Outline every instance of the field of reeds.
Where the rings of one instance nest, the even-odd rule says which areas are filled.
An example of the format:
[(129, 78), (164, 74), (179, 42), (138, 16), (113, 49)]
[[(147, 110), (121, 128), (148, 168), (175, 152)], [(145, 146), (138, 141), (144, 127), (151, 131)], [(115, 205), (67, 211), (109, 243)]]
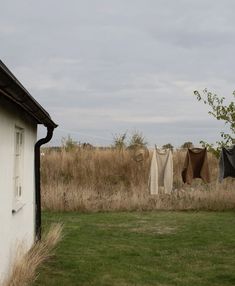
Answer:
[(235, 180), (230, 178), (225, 179), (222, 184), (218, 182), (218, 160), (211, 154), (209, 154), (209, 164), (212, 180), (211, 184), (204, 184), (201, 179), (195, 179), (192, 185), (183, 184), (181, 177), (181, 172), (183, 167), (186, 151), (181, 150), (173, 152), (174, 162), (174, 182), (172, 194), (150, 195), (148, 188), (148, 181), (150, 168), (151, 152), (140, 162), (136, 161), (131, 150), (99, 149), (74, 148), (69, 151), (59, 147), (57, 150), (49, 149), (44, 149), (42, 159), (41, 157), (42, 205), (43, 209), (58, 211), (80, 211), (84, 212), (111, 211), (126, 211), (143, 210), (222, 210), (235, 209)]

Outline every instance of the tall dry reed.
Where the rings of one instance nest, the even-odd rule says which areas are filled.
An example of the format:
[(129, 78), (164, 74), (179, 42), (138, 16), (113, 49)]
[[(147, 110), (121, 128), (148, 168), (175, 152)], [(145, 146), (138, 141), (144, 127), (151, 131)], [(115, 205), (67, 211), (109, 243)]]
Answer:
[(182, 183), (181, 172), (184, 164), (185, 152), (181, 150), (174, 152), (174, 172), (173, 191), (171, 195), (166, 195), (150, 196), (148, 188), (148, 180), (150, 167), (151, 151), (148, 158), (141, 162), (136, 162), (131, 151), (121, 151), (109, 149), (95, 149), (87, 150), (80, 147), (75, 150), (69, 151), (61, 150), (57, 151), (45, 150), (42, 159), (42, 204), (44, 209), (64, 211), (89, 211), (152, 210), (156, 209), (171, 210), (218, 210), (235, 209), (235, 183), (233, 179), (227, 179), (221, 184), (218, 183), (218, 163), (216, 158), (209, 154), (209, 162), (212, 178), (211, 184), (204, 184), (201, 179), (196, 179), (191, 186)]
[(55, 247), (60, 240), (62, 236), (62, 225), (58, 223), (52, 225), (49, 230), (47, 234), (43, 236), (42, 240), (38, 242), (25, 254), (24, 248), (24, 244), (19, 245), (10, 275), (3, 283), (3, 286), (27, 286), (31, 285), (33, 281), (37, 278), (37, 272), (38, 268), (44, 261), (48, 259), (53, 255), (53, 251)]

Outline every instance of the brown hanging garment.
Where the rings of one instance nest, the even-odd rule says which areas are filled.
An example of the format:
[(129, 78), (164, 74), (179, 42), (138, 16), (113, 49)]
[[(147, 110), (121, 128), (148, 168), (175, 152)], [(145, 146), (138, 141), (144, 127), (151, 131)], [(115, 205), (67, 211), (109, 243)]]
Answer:
[(210, 180), (211, 181), (209, 168), (207, 154), (207, 150), (205, 147), (204, 149), (198, 148), (191, 148), (193, 149), (188, 149), (187, 152), (182, 173), (182, 178), (184, 183), (186, 183), (191, 184), (194, 178), (200, 178), (206, 183), (210, 183)]

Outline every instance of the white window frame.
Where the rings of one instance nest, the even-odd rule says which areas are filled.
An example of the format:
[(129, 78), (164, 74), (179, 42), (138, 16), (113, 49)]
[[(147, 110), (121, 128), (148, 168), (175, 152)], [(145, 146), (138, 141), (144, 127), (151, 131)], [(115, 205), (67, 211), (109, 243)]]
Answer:
[(22, 201), (23, 193), (23, 184), (24, 164), (24, 129), (18, 126), (15, 126), (14, 143), (14, 165), (13, 186), (13, 206), (12, 213), (14, 213), (21, 209), (24, 205)]

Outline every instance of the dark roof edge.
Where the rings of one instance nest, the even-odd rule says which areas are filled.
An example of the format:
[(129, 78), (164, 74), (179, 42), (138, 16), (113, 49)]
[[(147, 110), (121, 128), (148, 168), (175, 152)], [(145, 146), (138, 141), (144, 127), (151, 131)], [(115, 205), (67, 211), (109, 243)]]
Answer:
[[(58, 125), (54, 123), (47, 111), (35, 100), (19, 81), (12, 73), (2, 61), (0, 60), (0, 90), (3, 94), (22, 108), (30, 115), (35, 118), (38, 123), (46, 126), (47, 127), (56, 128)], [(18, 94), (20, 90), (20, 95)], [(1, 78), (2, 74), (3, 78)]]

